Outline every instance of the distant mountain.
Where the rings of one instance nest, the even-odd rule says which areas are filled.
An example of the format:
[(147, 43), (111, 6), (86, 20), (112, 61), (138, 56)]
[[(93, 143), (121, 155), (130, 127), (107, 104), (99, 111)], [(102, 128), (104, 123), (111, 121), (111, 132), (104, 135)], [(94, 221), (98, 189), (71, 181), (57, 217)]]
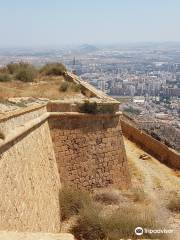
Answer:
[(85, 53), (97, 51), (98, 49), (96, 46), (87, 44), (84, 44), (80, 46), (79, 49), (80, 52)]

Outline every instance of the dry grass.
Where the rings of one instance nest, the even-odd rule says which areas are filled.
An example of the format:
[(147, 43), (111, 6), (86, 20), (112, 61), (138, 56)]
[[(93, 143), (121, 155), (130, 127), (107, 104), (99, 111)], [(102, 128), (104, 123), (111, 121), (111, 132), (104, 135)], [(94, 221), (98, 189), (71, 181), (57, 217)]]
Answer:
[(63, 187), (60, 193), (59, 200), (60, 198), (61, 213), (61, 217), (63, 221), (71, 217), (71, 216), (79, 214), (79, 212), (81, 209), (86, 207), (87, 208), (92, 205), (92, 201), (90, 195), (86, 192), (71, 188), (66, 186), (67, 187)]
[(111, 205), (115, 204), (115, 205), (119, 204), (121, 200), (121, 196), (120, 196), (119, 192), (113, 189), (105, 189), (94, 193), (93, 198), (94, 201), (102, 203), (107, 205)]
[(64, 82), (64, 77), (59, 76), (61, 77), (43, 77), (39, 79), (36, 79), (36, 82), (32, 83), (26, 83), (18, 81), (12, 81), (4, 83), (0, 83), (0, 99), (6, 99), (14, 97), (28, 97), (43, 98), (54, 99), (58, 99), (61, 97), (70, 96), (78, 94), (80, 92), (77, 87), (76, 87), (72, 84), (70, 84), (71, 86), (68, 85), (67, 91), (64, 92), (59, 90), (61, 83)]
[(132, 194), (134, 202), (143, 202), (147, 201), (147, 195), (143, 189), (144, 188), (133, 188), (132, 190)]
[[(131, 238), (136, 239), (136, 235), (135, 235), (134, 231), (137, 226), (141, 226), (142, 228), (157, 229), (161, 228), (160, 224), (156, 220), (155, 216), (153, 213), (152, 209), (132, 206), (122, 206), (112, 214), (107, 216), (99, 214), (102, 212), (95, 205), (94, 208), (83, 209), (80, 211), (80, 215), (76, 225), (72, 227), (71, 231), (75, 236), (79, 240), (84, 240), (82, 239), (91, 240), (105, 239), (112, 240), (118, 240), (122, 238)], [(166, 236), (163, 234), (143, 234), (142, 239), (166, 239)]]
[[(62, 191), (60, 195), (60, 201), (62, 217), (63, 220), (71, 219), (71, 215), (72, 216), (76, 215), (76, 219), (70, 227), (70, 232), (74, 235), (77, 240), (101, 240), (118, 240), (122, 238), (128, 238), (137, 239), (134, 231), (137, 226), (148, 229), (160, 229), (165, 228), (165, 224), (161, 225), (157, 219), (158, 214), (158, 210), (154, 208), (151, 204), (146, 205), (142, 204), (135, 205), (134, 203), (127, 199), (127, 202), (120, 202), (121, 196), (122, 198), (120, 191), (112, 189), (109, 190), (97, 192), (92, 197), (89, 193), (74, 189), (65, 187)], [(140, 239), (167, 239), (165, 234), (154, 234), (144, 233)], [(114, 207), (106, 204), (115, 204)], [(139, 202), (139, 196), (138, 199)]]
[(170, 198), (169, 203), (168, 201), (167, 207), (168, 209), (174, 212), (180, 212), (180, 194), (176, 193), (177, 192), (172, 192)]

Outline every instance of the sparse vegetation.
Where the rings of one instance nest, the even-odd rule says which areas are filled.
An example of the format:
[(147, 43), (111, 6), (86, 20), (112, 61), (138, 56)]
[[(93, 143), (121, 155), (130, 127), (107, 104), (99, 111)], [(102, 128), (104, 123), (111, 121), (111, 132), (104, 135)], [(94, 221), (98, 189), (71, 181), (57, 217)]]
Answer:
[(91, 206), (91, 199), (90, 195), (86, 192), (71, 188), (66, 186), (67, 187), (63, 187), (60, 193), (60, 200), (61, 212), (61, 216), (62, 220), (68, 219), (70, 217), (79, 213), (81, 209), (86, 208), (84, 207), (89, 208), (87, 207)]
[(66, 81), (62, 81), (60, 84), (59, 91), (62, 92), (70, 91), (75, 92), (79, 92), (80, 90), (80, 89), (79, 85), (74, 84), (76, 83)]
[(105, 239), (106, 236), (104, 230), (103, 224), (104, 220), (99, 214), (99, 209), (98, 207), (94, 208), (95, 207), (91, 208), (82, 209), (80, 212), (79, 218), (76, 224), (72, 227), (71, 232), (75, 237), (76, 239), (81, 240), (85, 239), (88, 240), (94, 240)]
[(47, 64), (40, 69), (40, 73), (41, 73), (45, 75), (49, 75), (60, 76), (64, 75), (67, 70), (65, 66), (61, 63), (49, 63)]
[(116, 112), (116, 111), (113, 104), (104, 104), (100, 106), (98, 106), (98, 113), (107, 114), (112, 114)]
[[(59, 63), (55, 64), (46, 64), (43, 68), (39, 69), (28, 63), (21, 62), (19, 63), (11, 63), (4, 67), (0, 69), (0, 99), (6, 99), (12, 97), (35, 97), (53, 99), (58, 99), (67, 95), (71, 97), (81, 92), (81, 85), (75, 83), (68, 80), (68, 76), (66, 73), (64, 74), (65, 69), (66, 69), (64, 65)], [(31, 85), (30, 82), (35, 82)], [(59, 70), (55, 71), (57, 67)], [(55, 68), (55, 70), (51, 70)], [(57, 75), (60, 74), (61, 76)]]
[[(71, 231), (75, 236), (79, 240), (84, 240), (82, 239), (91, 240), (107, 239), (110, 240), (118, 240), (122, 238), (136, 238), (134, 231), (137, 226), (141, 226), (143, 228), (157, 229), (161, 227), (157, 222), (153, 213), (152, 209), (141, 208), (133, 206), (123, 206), (118, 209), (109, 215), (102, 215), (100, 209), (94, 206), (94, 208), (82, 209), (76, 225), (72, 227)], [(163, 234), (151, 234), (144, 233), (141, 239), (166, 239), (166, 236)]]
[[(143, 204), (139, 205), (135, 205), (132, 203), (128, 202), (128, 199), (124, 202), (120, 204), (120, 198), (121, 200), (120, 192), (113, 189), (98, 191), (94, 193), (92, 198), (90, 193), (89, 193), (78, 190), (72, 188), (64, 187), (60, 194), (60, 200), (62, 219), (65, 220), (69, 219), (72, 215), (77, 215), (76, 219), (70, 227), (70, 232), (74, 235), (77, 240), (101, 240), (118, 240), (122, 238), (130, 238), (137, 239), (134, 231), (137, 226), (141, 226), (142, 228), (157, 229), (161, 229), (162, 227), (156, 218), (155, 209), (149, 203), (148, 206)], [(144, 233), (140, 239), (166, 239), (166, 237), (163, 233), (159, 234), (152, 234)], [(117, 208), (111, 208), (110, 204), (115, 204)], [(165, 226), (163, 224), (163, 229)]]
[(30, 82), (34, 81), (35, 77), (36, 79), (37, 74), (37, 70), (31, 65), (22, 65), (17, 72), (15, 76), (17, 80), (19, 80), (25, 82)]
[(0, 139), (4, 140), (5, 138), (5, 137), (4, 133), (0, 132)]
[(79, 108), (80, 112), (92, 114), (98, 114), (96, 113), (103, 114), (111, 114), (115, 113), (115, 109), (113, 103), (112, 105), (108, 104), (109, 105), (104, 104), (102, 105), (98, 105), (97, 102), (92, 102), (88, 100), (85, 100), (84, 103), (79, 106)]
[(11, 63), (7, 65), (7, 72), (12, 75), (13, 75), (13, 78), (11, 79), (16, 80), (14, 79), (19, 80), (25, 82), (32, 82), (37, 76), (38, 72), (36, 68), (30, 64), (28, 63), (21, 62), (19, 63)]
[(65, 92), (67, 91), (69, 86), (68, 82), (64, 81), (62, 81), (62, 82), (59, 89), (60, 91)]
[(173, 192), (175, 193), (172, 193), (169, 201), (167, 206), (169, 210), (173, 211), (174, 212), (180, 212), (180, 194)]
[(11, 80), (11, 78), (9, 74), (5, 73), (0, 73), (0, 82), (6, 82)]
[(7, 69), (9, 73), (10, 74), (14, 74), (18, 72), (22, 65), (23, 67), (27, 66), (27, 64), (20, 62), (22, 63), (11, 63), (7, 65)]
[(80, 104), (79, 110), (80, 108), (80, 112), (94, 114), (98, 113), (97, 112), (97, 103), (95, 102), (91, 102), (87, 100), (81, 105)]
[(146, 200), (147, 200), (147, 195), (144, 191), (143, 188), (134, 188), (133, 190), (132, 188), (133, 200), (136, 202), (142, 202)]
[(112, 189), (106, 189), (108, 190), (97, 191), (99, 192), (95, 193), (93, 197), (94, 201), (95, 201), (105, 204), (109, 205), (114, 204), (119, 204), (120, 202), (120, 197), (118, 192)]

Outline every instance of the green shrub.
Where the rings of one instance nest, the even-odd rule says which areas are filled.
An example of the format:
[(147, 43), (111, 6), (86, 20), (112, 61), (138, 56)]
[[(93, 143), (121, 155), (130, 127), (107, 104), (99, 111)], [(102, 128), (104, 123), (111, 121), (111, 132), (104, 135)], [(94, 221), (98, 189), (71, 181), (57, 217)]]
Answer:
[(29, 65), (23, 65), (21, 66), (20, 66), (18, 71), (17, 72), (15, 76), (16, 79), (21, 81), (28, 82), (32, 82), (37, 76), (37, 71), (33, 66)]
[(60, 86), (59, 90), (62, 92), (66, 92), (68, 90), (69, 84), (68, 82), (64, 81), (63, 81)]
[(4, 140), (5, 138), (5, 137), (4, 133), (0, 132), (0, 139)]
[(0, 73), (0, 82), (6, 82), (11, 80), (11, 78), (9, 74), (4, 73)]
[(67, 70), (65, 66), (61, 63), (49, 63), (47, 64), (40, 69), (40, 72), (45, 75), (50, 75), (59, 76), (64, 75), (64, 74)]
[(112, 105), (108, 104), (99, 105), (95, 102), (90, 102), (89, 100), (85, 100), (85, 102), (79, 106), (79, 108), (80, 112), (94, 114), (98, 114), (96, 113), (103, 114), (111, 114), (115, 113), (115, 109), (113, 103)]
[(9, 73), (9, 74), (13, 74), (17, 80), (23, 81), (26, 82), (32, 82), (37, 76), (37, 71), (35, 67), (30, 64), (22, 62), (18, 63), (11, 63), (7, 65), (7, 69)]
[(86, 192), (75, 189), (68, 187), (63, 187), (60, 193), (60, 198), (59, 196), (60, 201), (61, 211), (61, 216), (62, 220), (68, 219), (70, 217), (74, 215), (78, 214), (81, 209), (86, 207), (87, 209), (91, 204), (91, 200), (90, 195)]
[(112, 114), (116, 112), (116, 111), (113, 104), (105, 104), (98, 107), (98, 113), (99, 113), (106, 114), (104, 113), (108, 114)]
[(13, 74), (17, 73), (18, 69), (19, 71), (20, 65), (24, 65), (24, 63), (11, 63), (7, 65), (8, 72), (11, 74)]
[[(142, 228), (157, 229), (161, 227), (156, 221), (151, 209), (139, 208), (132, 206), (126, 207), (128, 206), (122, 206), (111, 215), (100, 215), (101, 210), (94, 206), (93, 208), (83, 209), (80, 211), (80, 215), (78, 220), (76, 224), (71, 229), (72, 234), (79, 240), (84, 240), (82, 239), (91, 240), (98, 240), (103, 239), (114, 240), (118, 240), (122, 238), (130, 238), (137, 239), (134, 231), (137, 226), (141, 226)], [(141, 239), (166, 239), (166, 236), (163, 234), (151, 234), (144, 233), (141, 237)]]
[(74, 92), (81, 92), (81, 86), (82, 85), (78, 84), (71, 83), (71, 90)]
[(81, 104), (79, 108), (81, 110), (79, 111), (85, 113), (96, 114), (98, 111), (98, 107), (96, 102), (91, 102), (87, 100), (82, 104)]

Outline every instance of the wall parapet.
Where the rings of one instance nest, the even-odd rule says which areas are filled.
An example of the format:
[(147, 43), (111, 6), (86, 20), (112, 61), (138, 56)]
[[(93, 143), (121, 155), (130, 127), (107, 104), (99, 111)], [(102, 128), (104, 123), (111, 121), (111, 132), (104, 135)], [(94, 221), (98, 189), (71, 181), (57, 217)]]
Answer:
[(144, 132), (140, 130), (134, 126), (128, 123), (121, 119), (121, 125), (123, 134), (128, 138), (137, 144), (141, 147), (147, 152), (149, 153), (163, 163), (169, 166), (170, 167), (177, 169), (180, 169), (180, 154), (174, 150), (169, 148), (165, 145)]
[(15, 110), (7, 113), (3, 115), (0, 115), (0, 123), (8, 120), (12, 118), (15, 118), (21, 115), (23, 115), (34, 111), (37, 110), (45, 108), (46, 109), (47, 104), (38, 104), (37, 106), (35, 105), (26, 107), (26, 108)]
[(44, 114), (30, 121), (25, 123), (26, 124), (19, 126), (21, 127), (16, 127), (15, 129), (10, 131), (10, 133), (4, 136), (4, 140), (1, 142), (0, 143), (0, 150), (7, 147), (7, 146), (11, 147), (13, 143), (14, 142), (23, 135), (28, 133), (31, 130), (44, 122), (48, 119), (49, 115), (49, 113), (44, 113)]

